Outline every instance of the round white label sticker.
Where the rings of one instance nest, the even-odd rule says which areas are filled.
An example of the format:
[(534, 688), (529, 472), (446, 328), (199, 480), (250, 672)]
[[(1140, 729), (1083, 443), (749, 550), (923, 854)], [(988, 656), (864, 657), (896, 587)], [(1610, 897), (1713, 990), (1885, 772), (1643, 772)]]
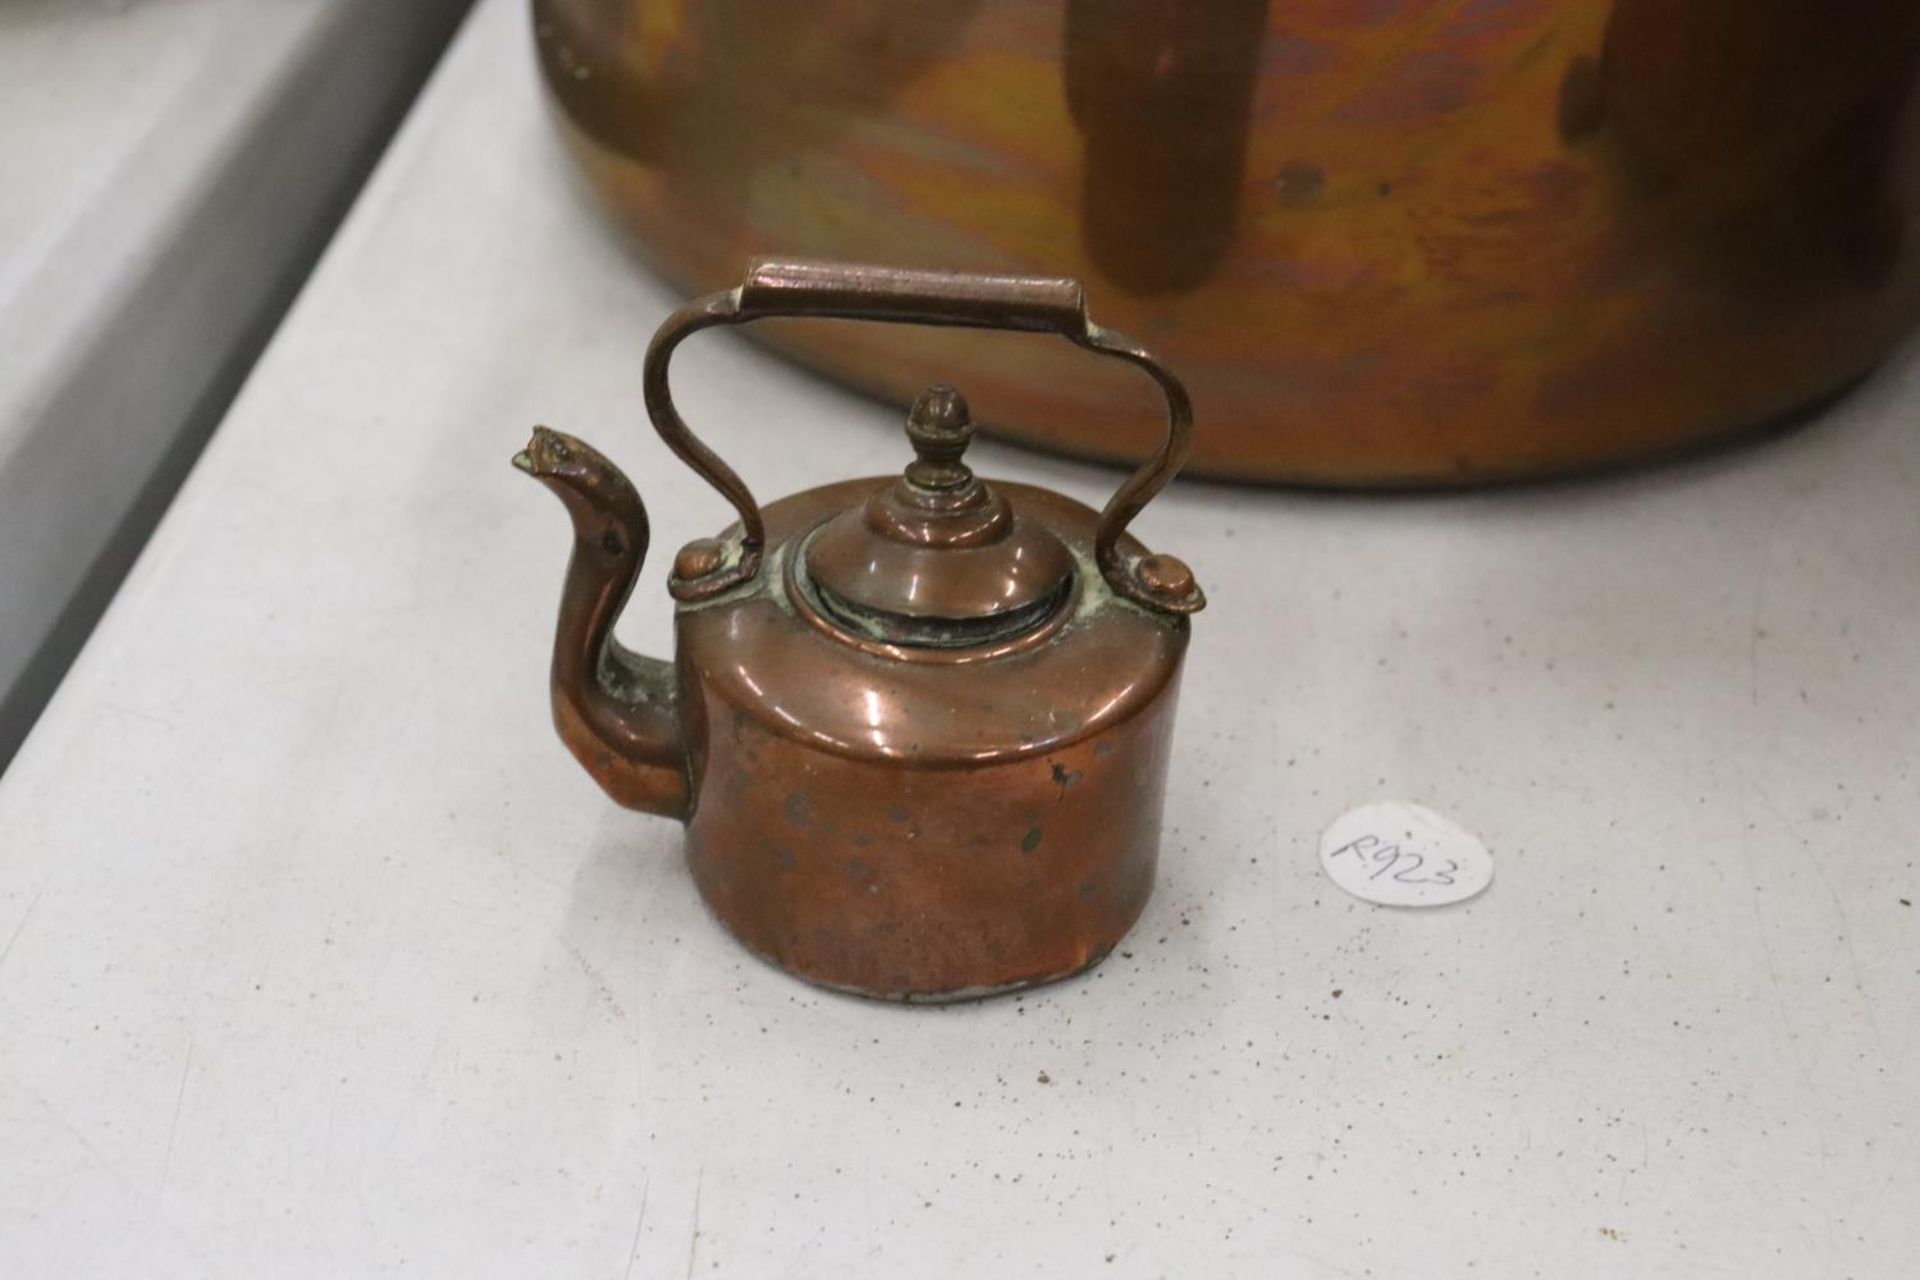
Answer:
[(1376, 802), (1348, 811), (1327, 828), (1320, 841), (1320, 858), (1325, 871), (1342, 889), (1364, 900), (1381, 905), (1411, 907), (1441, 906), (1469, 899), (1487, 887), (1493, 871), (1490, 853), (1478, 838), (1448, 818), (1421, 805), (1401, 802)]

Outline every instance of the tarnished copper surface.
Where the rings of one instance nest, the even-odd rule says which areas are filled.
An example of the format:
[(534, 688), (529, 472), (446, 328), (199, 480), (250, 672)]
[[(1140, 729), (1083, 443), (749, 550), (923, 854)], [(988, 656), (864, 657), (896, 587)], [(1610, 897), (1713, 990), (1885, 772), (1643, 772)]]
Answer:
[[(1152, 888), (1176, 692), (1192, 614), (1205, 601), (1191, 571), (1174, 557), (1149, 554), (1124, 527), (1179, 466), (1192, 426), (1180, 382), (1136, 345), (1091, 323), (1072, 281), (968, 278), (787, 262), (756, 266), (743, 289), (697, 301), (667, 321), (649, 350), (644, 378), (651, 419), (672, 448), (737, 506), (740, 523), (685, 546), (675, 560), (676, 654), (673, 666), (625, 653), (611, 633), (649, 540), (640, 497), (613, 465), (583, 442), (542, 427), (515, 461), (565, 502), (576, 531), (555, 641), (551, 683), (555, 722), (568, 746), (617, 801), (686, 821), (688, 858), (703, 895), (723, 922), (754, 952), (814, 982), (864, 994), (915, 1001), (964, 998), (1068, 976), (1105, 956), (1138, 916)], [(917, 456), (896, 479), (847, 480), (759, 507), (738, 476), (680, 422), (666, 385), (669, 356), (696, 329), (773, 311), (1039, 330), (1142, 367), (1166, 395), (1169, 427), (1161, 447), (1099, 513), (1045, 489), (977, 479), (961, 459), (972, 428), (963, 396), (937, 385), (915, 403), (906, 432)]]
[[(786, 601), (782, 573), (768, 573), (741, 601), (681, 607), (676, 628), (697, 800), (688, 821), (688, 856), (701, 890), (722, 920), (755, 952), (817, 982), (872, 993), (928, 998), (951, 997), (1067, 976), (1104, 956), (1137, 918), (1151, 891), (1178, 672), (1188, 635), (1185, 618), (1148, 613), (1115, 597), (1083, 571), (1073, 617), (1046, 641), (989, 659), (906, 662), (855, 644), (826, 642)], [(767, 507), (769, 538), (780, 546), (880, 482), (867, 479), (811, 492)], [(1005, 484), (1011, 501), (1045, 516), (1090, 567), (1094, 512), (1044, 490)]]
[[(1193, 463), (1210, 474), (1342, 484), (1426, 484), (1565, 471), (1656, 452), (1759, 423), (1838, 388), (1870, 367), (1920, 313), (1920, 248), (1912, 231), (1920, 158), (1913, 106), (1920, 0), (1287, 0), (782, 0), (533, 0), (539, 55), (585, 170), (661, 271), (692, 292), (728, 283), (740, 258), (772, 249), (1084, 280), (1101, 315), (1148, 340), (1184, 373), (1206, 424)], [(1066, 362), (1070, 353), (976, 332), (909, 338), (892, 329), (769, 329), (767, 338), (833, 374), (902, 400), (946, 377), (967, 388), (995, 431), (1109, 460), (1141, 456), (1158, 431), (1121, 376)]]

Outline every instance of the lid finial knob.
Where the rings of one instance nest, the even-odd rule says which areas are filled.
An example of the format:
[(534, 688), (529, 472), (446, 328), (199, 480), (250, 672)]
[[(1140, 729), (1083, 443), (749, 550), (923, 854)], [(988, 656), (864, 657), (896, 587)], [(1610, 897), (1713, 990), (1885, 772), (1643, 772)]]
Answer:
[(934, 384), (921, 393), (912, 406), (906, 424), (906, 432), (918, 458), (906, 468), (906, 479), (918, 488), (945, 491), (963, 487), (973, 479), (973, 472), (960, 461), (975, 431), (966, 399), (956, 388), (946, 384)]

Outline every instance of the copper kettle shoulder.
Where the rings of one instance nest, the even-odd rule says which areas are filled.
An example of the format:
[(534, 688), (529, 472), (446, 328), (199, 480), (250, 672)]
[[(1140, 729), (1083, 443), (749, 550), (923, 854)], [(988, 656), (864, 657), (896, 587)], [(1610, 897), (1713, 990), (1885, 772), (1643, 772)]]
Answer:
[[(1102, 959), (1137, 919), (1152, 889), (1178, 680), (1193, 614), (1205, 601), (1184, 563), (1145, 551), (1124, 529), (1183, 463), (1191, 437), (1191, 409), (1181, 383), (1138, 346), (1088, 320), (1080, 287), (1071, 280), (944, 274), (805, 262), (760, 262), (740, 288), (702, 298), (669, 317), (650, 345), (643, 374), (649, 415), (667, 445), (734, 504), (740, 520), (717, 538), (689, 542), (673, 564), (677, 654), (672, 664), (626, 652), (611, 635), (650, 540), (645, 508), (630, 481), (589, 445), (542, 427), (514, 461), (563, 499), (576, 531), (550, 666), (553, 715), (563, 741), (615, 801), (685, 822), (688, 859), (702, 895), (729, 929), (754, 952), (808, 980), (861, 994), (900, 999), (958, 999), (1067, 977)], [(688, 430), (672, 404), (667, 369), (675, 346), (697, 330), (775, 315), (803, 315), (1048, 332), (1145, 370), (1167, 398), (1167, 442), (1098, 512), (1040, 487), (980, 480), (962, 460), (973, 427), (960, 392), (938, 385), (917, 399), (906, 426), (916, 456), (899, 477), (836, 482), (759, 507), (737, 475)]]

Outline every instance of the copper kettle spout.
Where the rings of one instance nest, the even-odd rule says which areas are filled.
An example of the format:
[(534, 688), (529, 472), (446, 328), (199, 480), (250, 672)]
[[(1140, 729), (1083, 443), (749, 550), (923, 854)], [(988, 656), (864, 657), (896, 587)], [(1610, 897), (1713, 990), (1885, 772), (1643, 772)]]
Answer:
[(672, 664), (627, 651), (613, 636), (613, 626), (626, 603), (649, 546), (651, 526), (636, 488), (609, 460), (579, 439), (539, 426), (525, 449), (512, 458), (515, 466), (543, 482), (565, 504), (574, 526), (575, 544), (566, 573), (555, 634), (550, 679), (553, 718), (562, 738), (603, 789), (621, 805), (662, 816), (685, 818), (689, 803), (687, 752), (679, 716), (675, 674)]

